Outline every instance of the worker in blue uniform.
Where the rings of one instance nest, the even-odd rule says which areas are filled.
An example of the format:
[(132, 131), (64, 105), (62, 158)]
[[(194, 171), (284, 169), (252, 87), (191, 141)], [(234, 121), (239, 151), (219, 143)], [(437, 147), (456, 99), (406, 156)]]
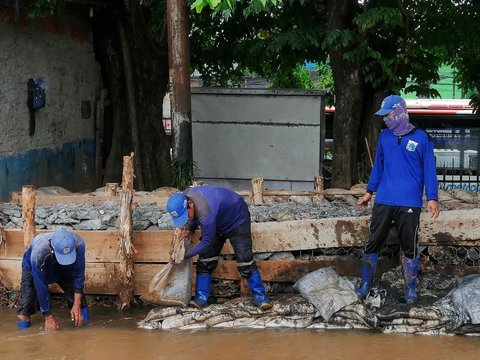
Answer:
[(196, 266), (196, 284), (194, 305), (201, 309), (206, 305), (210, 294), (211, 274), (217, 266), (220, 252), (227, 238), (229, 239), (234, 250), (238, 269), (242, 277), (246, 279), (256, 304), (262, 310), (270, 309), (271, 305), (265, 291), (259, 270), (253, 258), (251, 230), (251, 221), (248, 206), (240, 195), (226, 188), (212, 186), (191, 187), (182, 193), (173, 194), (169, 199), (166, 205), (166, 210), (171, 214), (175, 227), (186, 227), (183, 236), (190, 237), (199, 225), (201, 232), (201, 241), (186, 252), (185, 258), (190, 258), (199, 254)]
[(31, 326), (31, 317), (38, 309), (38, 304), (44, 319), (44, 327), (46, 331), (59, 330), (59, 324), (52, 312), (52, 307), (48, 285), (56, 283), (61, 287), (67, 298), (72, 322), (77, 326), (81, 326), (89, 321), (88, 306), (83, 292), (85, 280), (85, 242), (81, 237), (67, 230), (60, 228), (53, 232), (41, 234), (35, 237), (23, 256), (22, 265), (21, 291), (17, 319), (18, 328), (27, 328)]
[(438, 185), (432, 139), (424, 130), (417, 128), (409, 122), (409, 117), (404, 99), (396, 95), (392, 95), (385, 98), (380, 109), (374, 114), (383, 117), (386, 127), (380, 134), (377, 147), (376, 157), (367, 187), (367, 193), (359, 199), (358, 204), (364, 208), (372, 198), (372, 194), (376, 193), (372, 214), (369, 238), (364, 250), (362, 265), (362, 283), (356, 294), (361, 298), (365, 298), (372, 285), (375, 270), (380, 250), (386, 239), (393, 221), (398, 233), (400, 245), (403, 252), (403, 265), (405, 281), (404, 299), (408, 304), (417, 301), (416, 285), (419, 266), (419, 256), (417, 248), (417, 236), (424, 191), (427, 202), (428, 210), (432, 218), (437, 218), (439, 214), (438, 199)]

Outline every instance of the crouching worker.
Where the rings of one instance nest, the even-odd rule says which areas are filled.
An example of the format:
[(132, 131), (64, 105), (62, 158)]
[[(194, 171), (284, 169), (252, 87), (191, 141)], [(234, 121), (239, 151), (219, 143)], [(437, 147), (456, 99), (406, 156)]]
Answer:
[(85, 277), (85, 241), (77, 235), (64, 229), (59, 229), (53, 232), (42, 234), (35, 237), (23, 256), (22, 265), (21, 292), (18, 311), (17, 324), (19, 328), (27, 328), (31, 326), (31, 316), (37, 311), (37, 300), (44, 319), (44, 325), (45, 331), (59, 330), (59, 325), (52, 313), (51, 301), (48, 286), (50, 284), (57, 283), (65, 293), (70, 310), (71, 321), (77, 326), (81, 326), (90, 320), (86, 299), (83, 292)]
[(201, 241), (185, 253), (185, 258), (189, 258), (198, 254), (199, 258), (196, 264), (196, 273), (195, 306), (201, 308), (206, 305), (210, 294), (211, 274), (217, 266), (220, 252), (227, 238), (229, 239), (234, 249), (238, 269), (242, 277), (246, 279), (256, 304), (261, 310), (267, 310), (272, 307), (266, 294), (258, 268), (253, 258), (250, 213), (247, 205), (241, 196), (234, 192), (225, 188), (210, 186), (188, 188), (184, 193), (177, 193), (171, 196), (165, 207), (172, 217), (175, 227), (181, 227), (188, 225), (182, 236), (191, 237), (198, 225), (201, 230)]
[(372, 197), (372, 193), (376, 192), (375, 202), (372, 213), (369, 238), (364, 251), (362, 266), (362, 283), (356, 294), (361, 298), (365, 298), (372, 284), (378, 258), (381, 248), (387, 237), (393, 220), (398, 233), (400, 245), (404, 254), (403, 263), (405, 282), (404, 300), (408, 303), (414, 303), (417, 299), (416, 288), (417, 276), (419, 268), (419, 255), (417, 249), (417, 236), (424, 189), (431, 217), (436, 219), (439, 215), (438, 200), (438, 186), (432, 138), (424, 131), (410, 124), (405, 102), (400, 96), (392, 95), (384, 99), (381, 108), (375, 115), (382, 116), (387, 128), (381, 131), (378, 142), (376, 157), (367, 187), (367, 193), (357, 202), (361, 206), (366, 206)]

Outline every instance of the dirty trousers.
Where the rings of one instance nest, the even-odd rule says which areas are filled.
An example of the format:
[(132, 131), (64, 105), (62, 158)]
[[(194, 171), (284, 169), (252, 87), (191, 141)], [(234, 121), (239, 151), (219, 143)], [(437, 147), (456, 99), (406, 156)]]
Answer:
[(392, 222), (393, 221), (398, 234), (400, 246), (405, 256), (411, 259), (418, 257), (417, 242), (417, 238), (421, 208), (413, 207), (395, 206), (379, 204), (375, 204), (372, 211), (369, 239), (364, 250), (364, 254), (379, 253), (389, 233)]
[[(18, 314), (23, 315), (34, 315), (39, 309), (37, 294), (34, 284), (33, 276), (30, 270), (22, 268), (21, 289), (18, 310)], [(72, 308), (74, 300), (74, 294), (73, 281), (71, 276), (58, 277), (57, 283), (63, 291), (66, 297), (69, 309)], [(81, 309), (88, 305), (85, 296), (82, 292), (81, 305)], [(49, 315), (48, 313), (43, 315)]]
[(218, 257), (228, 237), (234, 250), (238, 269), (242, 277), (248, 279), (252, 273), (258, 268), (253, 258), (251, 230), (251, 222), (249, 216), (243, 224), (235, 228), (228, 233), (224, 234), (217, 233), (215, 239), (212, 244), (205, 253), (199, 255), (198, 261), (196, 265), (196, 270), (197, 274), (209, 274), (214, 271), (218, 264)]

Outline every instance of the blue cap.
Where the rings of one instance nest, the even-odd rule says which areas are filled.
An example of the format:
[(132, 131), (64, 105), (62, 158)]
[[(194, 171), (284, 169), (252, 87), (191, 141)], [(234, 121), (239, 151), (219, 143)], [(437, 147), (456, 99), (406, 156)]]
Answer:
[(172, 217), (173, 222), (176, 227), (182, 227), (187, 223), (188, 219), (188, 200), (186, 196), (182, 193), (174, 193), (168, 200), (166, 205), (166, 209)]
[(376, 115), (383, 116), (387, 114), (393, 110), (400, 105), (406, 106), (405, 100), (401, 97), (397, 95), (391, 95), (387, 97), (382, 101), (381, 108), (374, 114)]
[(60, 265), (70, 265), (74, 263), (76, 259), (75, 238), (73, 233), (62, 228), (61, 228), (52, 233), (51, 244), (55, 253), (55, 257)]

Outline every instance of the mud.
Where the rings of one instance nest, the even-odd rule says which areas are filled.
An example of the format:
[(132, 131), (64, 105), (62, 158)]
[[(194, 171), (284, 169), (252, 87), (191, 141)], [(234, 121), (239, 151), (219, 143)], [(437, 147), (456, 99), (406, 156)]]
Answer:
[(413, 351), (415, 360), (440, 359), (450, 359), (455, 358), (464, 360), (477, 359), (480, 346), (480, 337), (428, 337), (413, 335), (382, 334), (366, 331), (308, 330), (284, 330), (280, 329), (256, 330), (211, 329), (196, 331), (148, 331), (136, 328), (135, 322), (145, 314), (139, 313), (130, 313), (123, 315), (109, 309), (94, 309), (90, 323), (86, 328), (77, 329), (70, 324), (66, 313), (59, 313), (61, 330), (56, 333), (45, 334), (39, 327), (38, 318), (31, 328), (25, 331), (18, 330), (15, 325), (15, 314), (14, 310), (0, 311), (0, 356), (1, 360), (32, 359), (171, 359), (193, 360), (204, 359), (270, 359), (281, 360), (304, 359), (356, 359), (360, 356), (368, 356), (368, 360), (378, 360), (387, 358), (399, 360), (411, 360)]

